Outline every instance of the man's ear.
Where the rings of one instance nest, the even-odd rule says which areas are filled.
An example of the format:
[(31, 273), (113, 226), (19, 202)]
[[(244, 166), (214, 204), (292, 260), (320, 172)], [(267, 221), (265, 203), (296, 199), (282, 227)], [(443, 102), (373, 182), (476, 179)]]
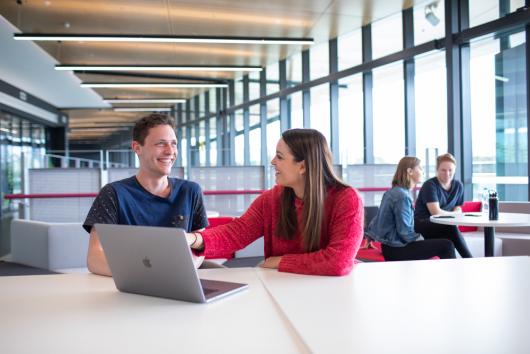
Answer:
[(134, 152), (138, 155), (139, 155), (140, 151), (141, 145), (138, 141), (134, 141), (134, 139), (131, 144), (131, 147)]

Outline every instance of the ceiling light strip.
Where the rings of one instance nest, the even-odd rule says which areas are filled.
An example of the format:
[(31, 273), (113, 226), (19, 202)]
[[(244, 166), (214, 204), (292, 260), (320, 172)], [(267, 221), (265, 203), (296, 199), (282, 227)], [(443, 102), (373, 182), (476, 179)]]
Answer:
[(157, 112), (155, 111), (162, 112), (167, 112), (171, 111), (171, 108), (150, 107), (144, 107), (142, 108), (114, 108), (113, 110), (117, 112)]
[(266, 37), (230, 37), (208, 36), (160, 36), (138, 35), (112, 35), (102, 34), (98, 35), (94, 34), (31, 34), (17, 33), (13, 35), (15, 40), (50, 41), (86, 41), (109, 42), (145, 42), (168, 43), (204, 43), (227, 44), (286, 44), (309, 45), (314, 43), (313, 38), (294, 38), (286, 37), (282, 38)]
[(210, 84), (188, 83), (81, 83), (81, 87), (96, 88), (157, 88), (155, 87), (162, 88), (226, 88), (229, 86), (226, 84)]
[(248, 72), (259, 72), (263, 70), (261, 67), (253, 66), (174, 66), (154, 65), (150, 66), (122, 65), (112, 65), (114, 66), (106, 65), (96, 66), (86, 65), (56, 65), (54, 70), (65, 71), (209, 71)]
[(104, 99), (105, 102), (110, 103), (184, 103), (187, 101), (184, 99)]

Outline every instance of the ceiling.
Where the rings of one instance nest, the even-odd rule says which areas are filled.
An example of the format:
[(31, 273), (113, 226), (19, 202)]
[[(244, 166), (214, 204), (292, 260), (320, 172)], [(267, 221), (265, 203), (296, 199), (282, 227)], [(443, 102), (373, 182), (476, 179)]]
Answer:
[[(317, 44), (358, 28), (363, 25), (395, 13), (427, 0), (269, 0), (261, 2), (254, 0), (89, 0), (1, 0), (0, 5), (0, 14), (22, 33), (115, 34), (280, 37), (313, 38)], [(36, 43), (61, 65), (239, 65), (265, 66), (307, 48), (301, 45), (210, 44), (176, 44), (120, 42), (52, 42), (36, 41)], [(70, 138), (72, 142), (90, 143), (128, 126), (145, 113), (127, 113), (101, 109), (87, 109), (82, 104), (75, 107), (58, 107), (66, 110), (70, 117)], [(170, 78), (152, 78), (148, 76), (184, 76), (198, 80), (230, 79), (242, 76), (243, 72), (134, 72), (130, 78), (122, 72), (101, 74), (75, 73), (81, 82), (178, 82)], [(121, 89), (98, 88), (93, 90), (103, 98), (188, 98), (200, 93), (200, 89), (147, 88)]]

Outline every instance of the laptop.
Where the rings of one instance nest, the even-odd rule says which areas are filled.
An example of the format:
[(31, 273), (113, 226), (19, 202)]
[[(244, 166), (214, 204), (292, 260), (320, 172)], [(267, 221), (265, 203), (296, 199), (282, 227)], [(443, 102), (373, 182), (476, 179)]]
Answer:
[(219, 299), (247, 288), (249, 284), (200, 279), (192, 259), (192, 254), (185, 237), (185, 231), (177, 228), (103, 224), (94, 224), (96, 229), (116, 285), (118, 291), (167, 298), (198, 303), (206, 303)]

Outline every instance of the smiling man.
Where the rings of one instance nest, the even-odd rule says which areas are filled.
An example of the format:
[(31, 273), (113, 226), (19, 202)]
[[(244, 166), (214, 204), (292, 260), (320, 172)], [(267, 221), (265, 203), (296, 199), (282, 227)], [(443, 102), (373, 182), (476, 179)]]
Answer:
[[(159, 114), (152, 114), (139, 120), (133, 128), (132, 148), (140, 160), (140, 167), (136, 176), (110, 183), (103, 187), (94, 202), (88, 214), (83, 226), (90, 234), (90, 239), (87, 260), (88, 269), (93, 273), (103, 275), (112, 276), (96, 231), (93, 225), (97, 223), (171, 227), (178, 227), (190, 232), (202, 229), (208, 225), (207, 218), (199, 185), (193, 182), (168, 177), (178, 154), (174, 120), (170, 116)], [(196, 265), (200, 265), (201, 259), (196, 259)]]

